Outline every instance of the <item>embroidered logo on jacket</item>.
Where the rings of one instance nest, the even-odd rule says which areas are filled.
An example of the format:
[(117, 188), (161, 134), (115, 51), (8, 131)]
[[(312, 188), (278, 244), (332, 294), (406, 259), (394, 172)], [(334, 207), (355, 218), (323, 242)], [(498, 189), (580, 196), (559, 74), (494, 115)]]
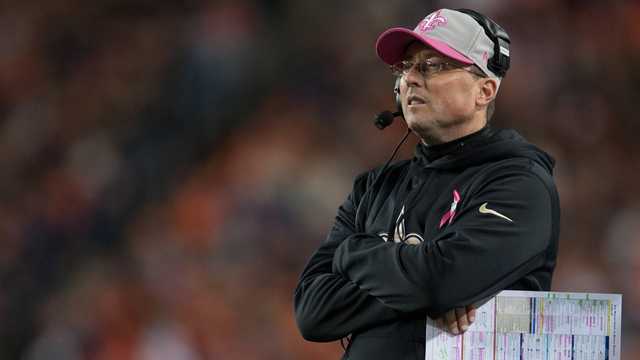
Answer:
[(456, 209), (458, 204), (460, 200), (460, 196), (458, 191), (455, 188), (453, 191), (453, 200), (451, 204), (450, 208), (448, 212), (444, 214), (440, 221), (439, 225), (439, 229), (443, 227), (445, 224), (450, 225), (453, 220), (456, 214)]
[[(397, 220), (396, 221), (396, 225), (394, 233), (394, 243), (400, 243), (400, 242), (412, 245), (417, 245), (424, 241), (423, 237), (417, 233), (413, 233), (405, 234), (405, 226), (404, 217), (405, 207), (403, 206)], [(377, 234), (385, 241), (388, 241), (388, 234), (386, 232)]]
[(506, 220), (510, 222), (513, 222), (513, 220), (506, 216), (492, 209), (487, 208), (488, 203), (486, 202), (480, 206), (479, 211), (480, 213), (485, 214), (489, 214), (497, 216)]

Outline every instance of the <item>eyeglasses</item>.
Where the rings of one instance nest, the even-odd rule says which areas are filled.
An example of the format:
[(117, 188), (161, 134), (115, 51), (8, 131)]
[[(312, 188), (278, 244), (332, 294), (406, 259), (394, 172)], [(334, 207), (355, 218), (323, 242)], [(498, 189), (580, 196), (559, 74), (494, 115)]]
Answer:
[(486, 77), (486, 75), (474, 69), (474, 66), (470, 65), (462, 65), (457, 63), (427, 59), (417, 63), (413, 61), (405, 60), (390, 66), (393, 75), (397, 77), (401, 77), (407, 74), (415, 66), (419, 73), (425, 78), (429, 77), (439, 72), (446, 70), (460, 69), (468, 71), (480, 77)]

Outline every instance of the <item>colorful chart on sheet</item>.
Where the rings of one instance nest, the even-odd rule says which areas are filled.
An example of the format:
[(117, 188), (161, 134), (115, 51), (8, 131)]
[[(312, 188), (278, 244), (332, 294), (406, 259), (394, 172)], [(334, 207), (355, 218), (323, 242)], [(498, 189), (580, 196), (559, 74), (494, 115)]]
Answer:
[(425, 360), (620, 360), (621, 318), (621, 308), (622, 296), (618, 294), (512, 291), (506, 290), (492, 298), (476, 310), (476, 320), (463, 335), (452, 335), (438, 328), (433, 320), (427, 318)]

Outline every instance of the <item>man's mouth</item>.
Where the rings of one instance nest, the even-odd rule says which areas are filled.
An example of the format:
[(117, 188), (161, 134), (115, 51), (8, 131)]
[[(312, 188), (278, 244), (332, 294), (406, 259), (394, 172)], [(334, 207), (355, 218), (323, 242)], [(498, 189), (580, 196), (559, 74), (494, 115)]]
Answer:
[(426, 101), (421, 97), (416, 95), (412, 95), (408, 97), (407, 101), (407, 105), (410, 106), (416, 106), (425, 105), (426, 103)]

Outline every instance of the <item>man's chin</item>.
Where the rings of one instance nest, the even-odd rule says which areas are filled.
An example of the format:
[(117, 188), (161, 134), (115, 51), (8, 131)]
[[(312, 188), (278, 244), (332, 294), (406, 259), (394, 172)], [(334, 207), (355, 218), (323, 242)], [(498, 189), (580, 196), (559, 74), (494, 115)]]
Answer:
[(409, 129), (418, 134), (429, 130), (428, 121), (424, 119), (421, 118), (419, 119), (413, 116), (408, 116), (404, 118)]
[(433, 126), (427, 126), (430, 124), (423, 119), (420, 119), (420, 121), (415, 121), (415, 119), (408, 118), (410, 119), (405, 119), (407, 124), (408, 128), (421, 139), (423, 143), (428, 144), (438, 143), (439, 133)]

